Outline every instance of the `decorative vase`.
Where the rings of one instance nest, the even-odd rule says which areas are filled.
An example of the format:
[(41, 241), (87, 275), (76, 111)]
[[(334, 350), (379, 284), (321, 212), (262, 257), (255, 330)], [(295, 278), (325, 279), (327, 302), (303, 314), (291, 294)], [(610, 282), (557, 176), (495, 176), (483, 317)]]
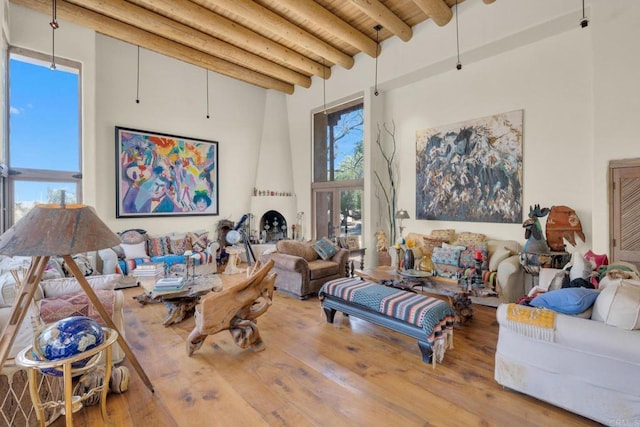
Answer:
[(409, 270), (414, 268), (415, 261), (415, 257), (412, 249), (406, 249), (404, 255), (404, 259), (403, 266), (404, 270)]
[(435, 267), (433, 263), (431, 258), (431, 254), (426, 253), (428, 254), (424, 254), (419, 264), (419, 270), (428, 272), (432, 272), (433, 271)]

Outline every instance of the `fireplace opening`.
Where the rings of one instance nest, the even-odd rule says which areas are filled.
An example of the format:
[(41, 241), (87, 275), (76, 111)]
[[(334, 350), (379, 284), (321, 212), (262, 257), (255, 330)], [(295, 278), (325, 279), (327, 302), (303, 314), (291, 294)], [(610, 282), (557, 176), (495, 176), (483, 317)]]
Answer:
[(288, 238), (287, 231), (287, 222), (283, 215), (274, 210), (269, 210), (260, 218), (260, 235), (263, 243), (273, 243), (277, 241), (286, 239)]

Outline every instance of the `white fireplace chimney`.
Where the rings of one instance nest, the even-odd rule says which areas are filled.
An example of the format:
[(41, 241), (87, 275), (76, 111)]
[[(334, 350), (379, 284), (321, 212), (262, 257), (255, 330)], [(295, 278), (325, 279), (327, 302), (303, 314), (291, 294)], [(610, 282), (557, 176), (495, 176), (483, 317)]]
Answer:
[(286, 95), (269, 89), (266, 95), (264, 121), (256, 174), (256, 182), (250, 204), (251, 212), (254, 216), (252, 235), (256, 230), (258, 238), (263, 230), (259, 230), (261, 217), (268, 211), (277, 211), (285, 218), (288, 228), (288, 237), (291, 238), (291, 225), (296, 224), (296, 198), (293, 192), (293, 182), (292, 163), (287, 115)]

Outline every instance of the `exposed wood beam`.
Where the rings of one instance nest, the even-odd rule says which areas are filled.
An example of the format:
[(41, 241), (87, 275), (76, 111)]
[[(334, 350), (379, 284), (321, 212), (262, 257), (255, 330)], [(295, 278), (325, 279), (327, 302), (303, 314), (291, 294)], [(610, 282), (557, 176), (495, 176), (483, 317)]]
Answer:
[(220, 7), (249, 21), (254, 25), (259, 26), (325, 59), (332, 63), (338, 64), (347, 69), (351, 69), (354, 63), (353, 58), (314, 36), (260, 5), (249, 0), (191, 0), (204, 7), (211, 8), (214, 6)]
[(372, 57), (376, 57), (376, 42), (343, 20), (312, 0), (279, 0), (279, 3), (284, 5), (295, 13), (321, 27), (326, 31)]
[[(293, 85), (255, 71), (248, 69), (197, 50), (166, 39), (162, 37), (80, 7), (58, 0), (57, 5), (57, 17), (91, 29), (97, 32), (114, 38), (203, 68), (267, 89), (273, 89), (289, 94), (294, 92)], [(11, 0), (11, 2), (37, 11), (46, 15), (51, 13), (51, 4), (49, 0)]]
[(447, 24), (451, 19), (453, 15), (450, 7), (442, 0), (413, 0), (414, 3), (428, 16), (439, 26), (443, 26)]
[(69, 2), (105, 15), (163, 37), (253, 70), (261, 72), (283, 81), (310, 88), (311, 81), (309, 77), (256, 55), (238, 48), (230, 44), (177, 22), (122, 0), (68, 0)]
[(412, 29), (403, 21), (383, 4), (377, 0), (350, 0), (361, 10), (371, 18), (378, 23), (406, 42), (410, 40), (412, 36)]
[(298, 69), (308, 74), (329, 78), (331, 74), (330, 68), (317, 63), (297, 52), (293, 51), (210, 10), (187, 0), (129, 0), (129, 2), (153, 11), (166, 17), (194, 27), (203, 32), (227, 41), (234, 45), (250, 51), (252, 49), (259, 51), (260, 55), (275, 60), (280, 60), (288, 66)]

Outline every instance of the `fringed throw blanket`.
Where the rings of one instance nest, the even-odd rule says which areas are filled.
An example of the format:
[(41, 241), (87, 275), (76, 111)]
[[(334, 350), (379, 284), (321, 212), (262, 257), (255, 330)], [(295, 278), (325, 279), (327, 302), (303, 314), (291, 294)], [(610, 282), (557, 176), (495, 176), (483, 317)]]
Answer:
[(444, 301), (434, 298), (381, 285), (358, 278), (346, 278), (329, 281), (319, 290), (319, 296), (321, 300), (328, 295), (363, 306), (383, 314), (406, 322), (422, 328), (425, 332), (427, 339), (433, 350), (433, 363), (442, 361), (447, 348), (453, 348), (453, 327), (455, 320), (455, 313), (452, 307)]
[(537, 308), (511, 303), (507, 307), (507, 321), (506, 326), (515, 332), (528, 337), (551, 342), (554, 340), (555, 321), (555, 312), (544, 308)]

